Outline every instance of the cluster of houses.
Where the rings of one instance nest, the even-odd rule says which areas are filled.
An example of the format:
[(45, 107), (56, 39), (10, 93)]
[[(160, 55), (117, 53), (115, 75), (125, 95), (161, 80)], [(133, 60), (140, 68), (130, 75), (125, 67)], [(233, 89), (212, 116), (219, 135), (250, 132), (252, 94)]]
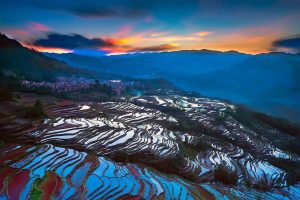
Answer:
[(48, 88), (56, 92), (65, 92), (76, 91), (84, 89), (88, 89), (92, 87), (95, 83), (95, 81), (91, 79), (81, 78), (75, 78), (59, 77), (56, 82), (47, 82), (45, 81), (39, 82), (24, 80), (20, 83), (23, 87), (35, 89), (36, 88)]
[[(92, 88), (97, 82), (93, 79), (81, 78), (58, 77), (56, 82), (45, 82), (47, 81), (38, 82), (25, 80), (21, 81), (21, 85), (26, 88), (36, 89), (37, 88), (48, 88), (53, 91), (56, 92), (69, 92)], [(120, 95), (125, 91), (127, 87), (132, 87), (139, 88), (143, 87), (141, 83), (137, 81), (133, 81), (111, 80), (105, 80), (105, 81), (98, 82), (107, 86), (110, 87), (115, 94)]]

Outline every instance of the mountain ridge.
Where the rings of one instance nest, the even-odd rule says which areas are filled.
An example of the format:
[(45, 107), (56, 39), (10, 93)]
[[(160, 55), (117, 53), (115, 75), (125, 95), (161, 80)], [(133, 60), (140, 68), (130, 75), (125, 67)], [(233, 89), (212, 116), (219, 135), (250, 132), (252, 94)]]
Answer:
[[(138, 54), (128, 56), (120, 55), (94, 58), (71, 54), (59, 55), (53, 54), (49, 56), (62, 60), (72, 66), (79, 66), (103, 72), (112, 72), (124, 75), (124, 76), (144, 78), (158, 77), (167, 79), (177, 86), (188, 91), (194, 91), (207, 96), (229, 100), (233, 102), (245, 104), (258, 111), (267, 113), (278, 117), (282, 117), (300, 123), (300, 105), (296, 101), (300, 83), (297, 84), (297, 80), (300, 79), (300, 59), (299, 54), (294, 54), (278, 52), (265, 53), (254, 55), (242, 54), (234, 52), (221, 53), (217, 53), (202, 51), (179, 51), (175, 52), (151, 53)], [(286, 113), (286, 109), (292, 111)]]
[(31, 80), (36, 80), (40, 81), (49, 80), (53, 81), (57, 75), (68, 75), (85, 74), (86, 72), (82, 70), (70, 67), (70, 66), (63, 62), (53, 58), (51, 58), (35, 50), (27, 48), (23, 46), (16, 40), (10, 38), (3, 34), (0, 34), (0, 71), (10, 71), (16, 74), (19, 78), (23, 78)]

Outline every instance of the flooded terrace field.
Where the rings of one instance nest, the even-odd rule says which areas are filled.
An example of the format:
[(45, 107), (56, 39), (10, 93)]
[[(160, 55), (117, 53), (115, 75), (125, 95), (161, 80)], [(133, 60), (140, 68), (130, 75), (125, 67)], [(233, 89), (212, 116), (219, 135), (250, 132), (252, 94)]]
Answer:
[[(45, 199), (51, 197), (55, 199), (206, 199), (247, 199), (251, 198), (292, 199), (300, 198), (300, 175), (299, 136), (286, 133), (259, 119), (251, 112), (222, 101), (200, 98), (172, 95), (168, 96), (143, 96), (115, 102), (89, 103), (76, 103), (65, 106), (51, 108), (51, 117), (46, 119), (37, 126), (27, 127), (14, 125), (2, 128), (4, 143), (1, 147), (1, 192), (2, 198), (23, 197), (28, 198), (36, 195)], [(18, 182), (20, 187), (12, 187), (10, 183)]]

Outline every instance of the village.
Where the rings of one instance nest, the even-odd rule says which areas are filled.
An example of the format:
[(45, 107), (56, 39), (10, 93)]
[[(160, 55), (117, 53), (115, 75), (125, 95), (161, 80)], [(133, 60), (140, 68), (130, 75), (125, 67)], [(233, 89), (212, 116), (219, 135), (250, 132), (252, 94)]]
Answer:
[(73, 77), (58, 77), (56, 81), (54, 82), (50, 82), (44, 81), (38, 82), (26, 80), (22, 80), (21, 82), (21, 86), (28, 89), (32, 89), (45, 88), (49, 89), (53, 92), (71, 92), (89, 89), (93, 88), (96, 84), (101, 84), (111, 88), (114, 94), (119, 95), (123, 94), (123, 93), (128, 87), (133, 88), (142, 88), (143, 84), (138, 81), (134, 81), (112, 80), (105, 80), (101, 81), (93, 79), (85, 78), (79, 77), (81, 78)]

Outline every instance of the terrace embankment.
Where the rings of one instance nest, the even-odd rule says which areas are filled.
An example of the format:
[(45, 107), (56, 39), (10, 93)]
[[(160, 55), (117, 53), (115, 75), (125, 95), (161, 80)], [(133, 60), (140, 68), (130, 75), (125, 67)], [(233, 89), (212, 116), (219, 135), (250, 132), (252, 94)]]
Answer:
[[(277, 196), (283, 197), (299, 198), (300, 160), (298, 149), (300, 143), (297, 133), (291, 134), (278, 127), (274, 127), (251, 112), (225, 102), (203, 98), (188, 97), (175, 95), (165, 96), (145, 96), (114, 102), (89, 103), (61, 102), (52, 105), (46, 105), (49, 118), (38, 123), (34, 126), (20, 130), (13, 127), (7, 127), (2, 133), (2, 137), (5, 142), (23, 144), (15, 149), (32, 148), (37, 150), (23, 150), (29, 154), (2, 162), (5, 170), (19, 169), (33, 171), (38, 170), (40, 178), (59, 179), (73, 189), (62, 189), (52, 190), (52, 195), (66, 195), (69, 190), (70, 197), (79, 198), (84, 197), (93, 199), (97, 197), (116, 197), (120, 194), (149, 198), (157, 198), (161, 195), (168, 199), (211, 197), (220, 198), (223, 194), (229, 198), (242, 198), (241, 193), (248, 198), (256, 198), (260, 197), (271, 198)], [(75, 162), (75, 158), (65, 158), (70, 152), (75, 152), (77, 158), (82, 160), (75, 163), (79, 166), (66, 169), (66, 176), (57, 171), (60, 166), (68, 166), (66, 159)], [(92, 181), (100, 181), (101, 188), (96, 189)], [(73, 177), (80, 177), (81, 183), (75, 183)], [(115, 177), (113, 184), (110, 179), (104, 180), (103, 177)], [(117, 195), (113, 188), (118, 183), (114, 188), (123, 191)], [(33, 155), (37, 155), (35, 161), (29, 160)], [(19, 162), (26, 165), (15, 165), (14, 162)], [(44, 175), (46, 170), (54, 173)], [(10, 151), (6, 150), (3, 156), (8, 155)], [(85, 157), (90, 157), (94, 163)], [(100, 173), (97, 167), (104, 171)], [(102, 174), (113, 173), (108, 176)], [(147, 179), (141, 178), (145, 175)]]

